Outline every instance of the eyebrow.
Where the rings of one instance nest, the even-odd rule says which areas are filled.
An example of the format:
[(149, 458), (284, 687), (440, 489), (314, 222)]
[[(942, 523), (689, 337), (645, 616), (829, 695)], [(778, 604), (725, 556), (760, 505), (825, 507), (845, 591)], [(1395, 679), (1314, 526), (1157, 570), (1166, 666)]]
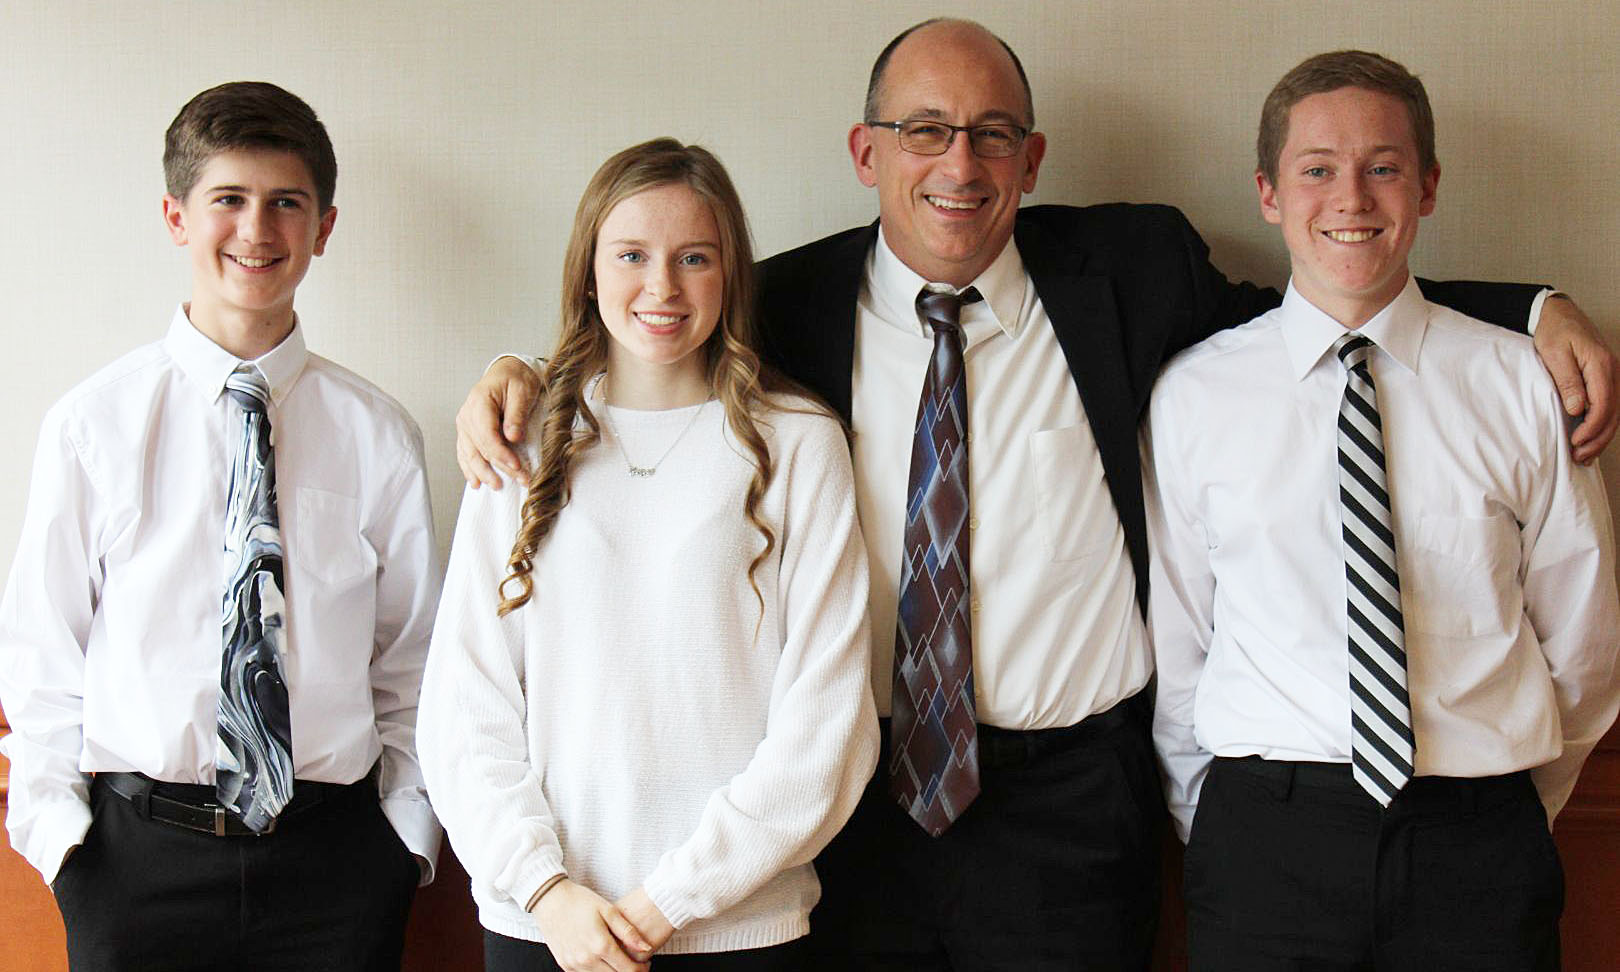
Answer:
[[(1022, 125), (1019, 115), (999, 109), (993, 109), (976, 116), (970, 127), (987, 124), (1005, 124)], [(948, 113), (936, 108), (922, 108), (901, 116), (906, 120), (946, 120)]]
[[(308, 190), (296, 187), (289, 188), (278, 188), (270, 190), (270, 196), (295, 196), (307, 199), (314, 198)], [(205, 190), (209, 193), (227, 192), (245, 194), (250, 192), (249, 187), (231, 184), (213, 186)]]
[[(1337, 150), (1324, 147), (1314, 147), (1301, 150), (1295, 154), (1297, 159), (1309, 156), (1335, 156), (1339, 154)], [(1371, 154), (1375, 154), (1387, 152), (1399, 152), (1405, 147), (1398, 144), (1385, 144), (1371, 147)]]
[[(703, 248), (720, 250), (718, 243), (699, 240), (680, 243), (675, 249)], [(639, 239), (622, 238), (606, 242), (608, 246), (629, 246), (648, 247), (647, 241)]]

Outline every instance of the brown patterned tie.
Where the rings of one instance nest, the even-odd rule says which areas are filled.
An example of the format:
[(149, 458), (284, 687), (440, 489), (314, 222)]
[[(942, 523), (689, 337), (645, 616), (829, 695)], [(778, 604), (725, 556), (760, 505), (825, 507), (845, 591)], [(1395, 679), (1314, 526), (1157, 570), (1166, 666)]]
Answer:
[(960, 295), (922, 290), (916, 301), (919, 316), (933, 329), (934, 347), (918, 410), (909, 476), (891, 711), (889, 772), (892, 793), (909, 814), (932, 836), (938, 836), (958, 818), (980, 791), (970, 619), (968, 417), (960, 317), (961, 306), (982, 299), (971, 287)]

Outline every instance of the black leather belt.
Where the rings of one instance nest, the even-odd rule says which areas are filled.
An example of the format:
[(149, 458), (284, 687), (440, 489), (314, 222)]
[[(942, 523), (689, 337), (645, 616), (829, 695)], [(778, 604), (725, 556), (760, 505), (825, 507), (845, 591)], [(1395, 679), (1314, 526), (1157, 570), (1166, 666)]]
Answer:
[(262, 837), (273, 833), (280, 821), (342, 796), (368, 791), (372, 800), (376, 799), (375, 783), (377, 768), (373, 767), (366, 777), (352, 785), (295, 780), (293, 797), (265, 831), (259, 832), (247, 828), (235, 811), (217, 803), (214, 786), (168, 783), (154, 780), (140, 773), (108, 772), (95, 774), (93, 785), (101, 786), (132, 804), (143, 818), (218, 837)]

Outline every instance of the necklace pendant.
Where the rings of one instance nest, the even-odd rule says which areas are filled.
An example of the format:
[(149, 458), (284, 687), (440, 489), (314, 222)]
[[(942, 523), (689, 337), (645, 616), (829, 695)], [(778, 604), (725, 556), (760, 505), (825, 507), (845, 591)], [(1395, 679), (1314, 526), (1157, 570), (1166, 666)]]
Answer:
[(642, 467), (627, 463), (629, 474), (634, 477), (641, 478), (647, 478), (653, 476), (657, 470), (656, 467)]

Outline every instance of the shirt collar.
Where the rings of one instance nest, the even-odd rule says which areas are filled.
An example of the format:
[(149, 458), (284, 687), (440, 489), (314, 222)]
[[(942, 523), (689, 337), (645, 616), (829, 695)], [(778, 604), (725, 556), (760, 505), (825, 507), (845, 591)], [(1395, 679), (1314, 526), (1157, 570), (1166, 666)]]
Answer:
[[(962, 318), (964, 332), (970, 335), (987, 329), (976, 325), (993, 324), (1009, 337), (1016, 338), (1021, 327), (1029, 279), (1015, 244), (1010, 239), (997, 259), (969, 285), (978, 290), (984, 300), (963, 307)], [(868, 289), (880, 319), (906, 325), (907, 331), (929, 337), (916, 311), (915, 303), (918, 293), (930, 282), (911, 269), (889, 248), (880, 225), (876, 246), (867, 265)], [(961, 292), (954, 288), (945, 288), (953, 292)]]
[[(1388, 304), (1357, 330), (1371, 340), (1387, 356), (1412, 373), (1416, 373), (1420, 349), (1427, 329), (1429, 306), (1410, 274), (1401, 292)], [(1300, 295), (1290, 280), (1281, 308), (1281, 332), (1295, 378), (1301, 381), (1330, 350), (1334, 344), (1348, 329)]]
[[(200, 332), (188, 319), (185, 304), (177, 307), (163, 345), (185, 376), (199, 388), (210, 401), (217, 399), (224, 389), (226, 379), (243, 362)], [(308, 354), (297, 318), (287, 338), (252, 363), (266, 380), (273, 404), (279, 406), (295, 384), (307, 362)]]

